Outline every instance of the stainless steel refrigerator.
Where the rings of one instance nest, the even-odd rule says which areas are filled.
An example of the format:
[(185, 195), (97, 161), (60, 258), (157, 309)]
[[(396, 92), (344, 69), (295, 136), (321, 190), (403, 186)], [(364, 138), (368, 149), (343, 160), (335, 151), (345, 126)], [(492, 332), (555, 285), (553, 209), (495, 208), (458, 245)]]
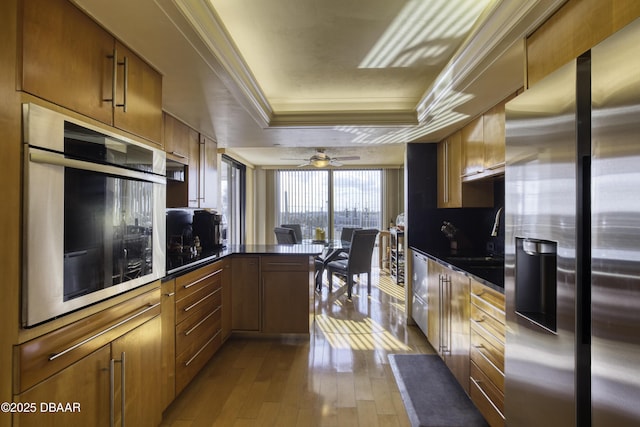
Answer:
[(583, 55), (550, 75), (507, 104), (505, 195), (505, 289), (507, 316), (505, 363), (505, 417), (508, 426), (640, 426), (640, 20), (636, 20)]

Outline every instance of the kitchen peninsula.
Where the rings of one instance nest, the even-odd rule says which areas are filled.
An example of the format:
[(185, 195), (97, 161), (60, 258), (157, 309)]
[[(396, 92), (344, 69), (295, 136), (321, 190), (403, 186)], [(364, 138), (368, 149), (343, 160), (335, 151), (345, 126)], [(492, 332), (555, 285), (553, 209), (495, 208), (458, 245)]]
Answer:
[(162, 282), (162, 391), (162, 409), (166, 408), (171, 402), (188, 384), (232, 333), (261, 337), (282, 335), (308, 337), (310, 316), (313, 311), (314, 292), (312, 287), (314, 266), (312, 257), (322, 253), (323, 245), (263, 245), (233, 245), (222, 249), (205, 251), (194, 257), (169, 254), (167, 260), (167, 276)]

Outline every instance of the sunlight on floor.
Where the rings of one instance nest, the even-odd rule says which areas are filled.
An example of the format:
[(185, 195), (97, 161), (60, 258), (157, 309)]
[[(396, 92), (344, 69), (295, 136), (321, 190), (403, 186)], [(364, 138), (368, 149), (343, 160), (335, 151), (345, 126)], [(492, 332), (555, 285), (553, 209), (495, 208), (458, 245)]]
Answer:
[(405, 300), (405, 287), (397, 284), (389, 277), (383, 276), (381, 274), (379, 282), (377, 285), (380, 290), (385, 293), (391, 297), (396, 299), (403, 304)]
[(410, 348), (395, 338), (392, 333), (386, 330), (376, 322), (367, 317), (361, 320), (344, 320), (331, 317), (325, 314), (321, 314), (316, 316), (315, 320), (320, 330), (326, 338), (332, 347), (342, 349), (365, 350), (383, 349), (388, 351), (403, 350), (409, 350)]

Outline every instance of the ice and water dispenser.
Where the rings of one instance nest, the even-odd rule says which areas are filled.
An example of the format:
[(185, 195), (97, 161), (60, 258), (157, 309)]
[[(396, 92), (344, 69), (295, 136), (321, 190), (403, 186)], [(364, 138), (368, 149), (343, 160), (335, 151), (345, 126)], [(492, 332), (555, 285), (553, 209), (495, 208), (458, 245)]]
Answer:
[(516, 238), (516, 257), (515, 280), (516, 313), (552, 332), (557, 332), (557, 320), (556, 316), (557, 298), (557, 242), (527, 238)]

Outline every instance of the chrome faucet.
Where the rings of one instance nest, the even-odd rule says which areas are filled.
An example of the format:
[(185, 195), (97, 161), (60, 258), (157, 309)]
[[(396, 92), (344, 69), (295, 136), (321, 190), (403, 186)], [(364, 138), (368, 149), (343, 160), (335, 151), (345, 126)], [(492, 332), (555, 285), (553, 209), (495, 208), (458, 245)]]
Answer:
[(493, 228), (491, 234), (492, 238), (498, 236), (498, 233), (500, 221), (500, 216), (503, 210), (503, 207), (500, 207), (497, 212), (495, 218)]

